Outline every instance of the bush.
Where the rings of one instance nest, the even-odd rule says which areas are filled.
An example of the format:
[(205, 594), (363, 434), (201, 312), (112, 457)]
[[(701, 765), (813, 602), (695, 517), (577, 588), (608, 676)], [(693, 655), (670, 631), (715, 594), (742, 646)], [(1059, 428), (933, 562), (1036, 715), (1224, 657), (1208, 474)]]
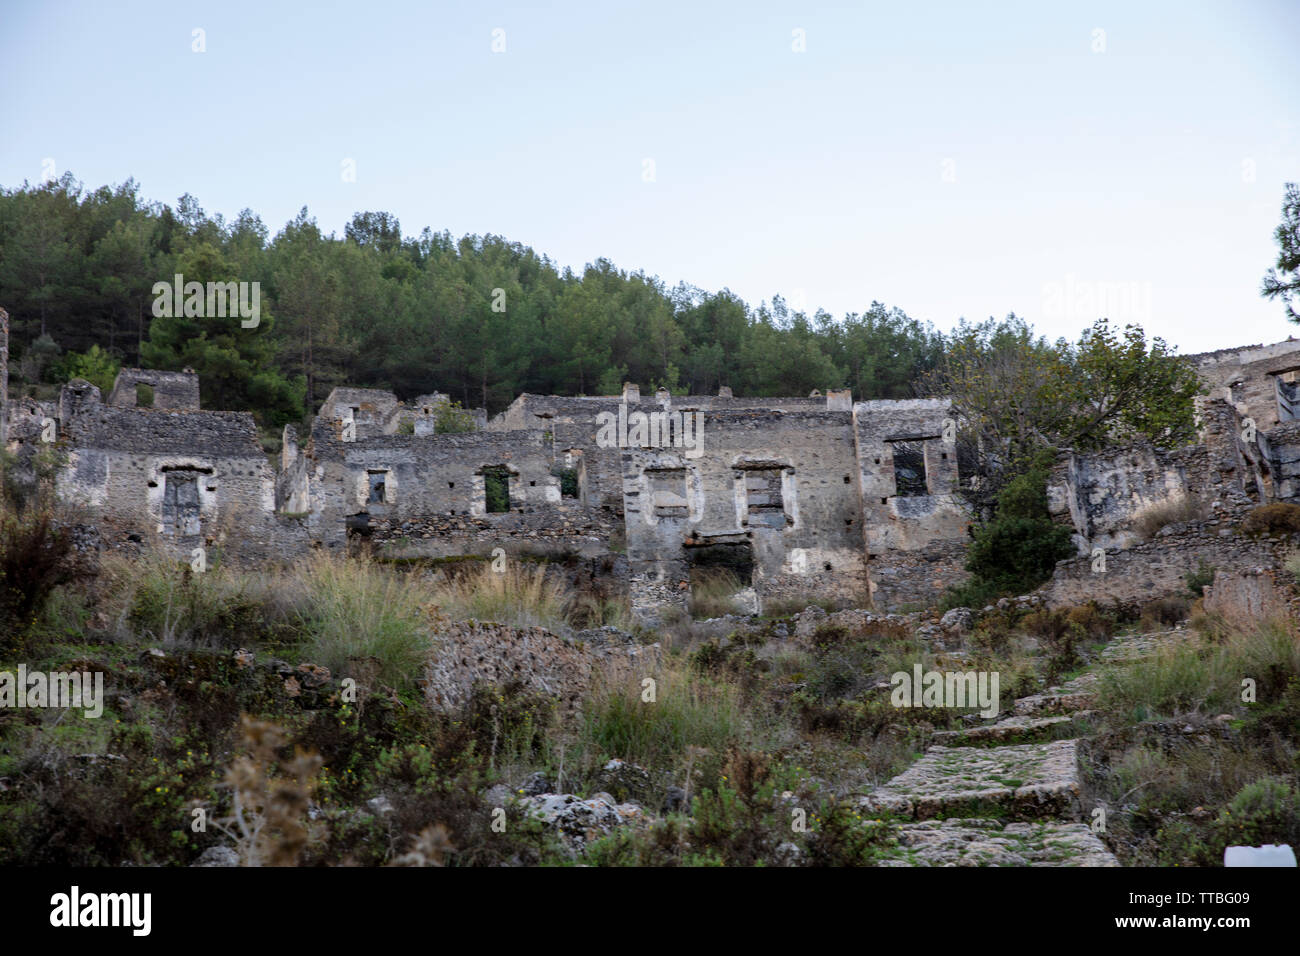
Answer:
[[(202, 573), (194, 573), (188, 564), (174, 561), (158, 553), (151, 553), (142, 560), (131, 561), (115, 556), (102, 562), (106, 581), (122, 590), (126, 606), (126, 619), (143, 637), (164, 643), (200, 643), (215, 646), (234, 647), (247, 644), (250, 639), (275, 630), (278, 616), (270, 608), (272, 589), (267, 577), (218, 568)], [(282, 619), (279, 625), (288, 628)]]
[(1262, 721), (1292, 736), (1297, 728), (1289, 724), (1300, 704), (1300, 643), (1285, 618), (1224, 627), (1218, 634), (1221, 644), (1202, 647), (1190, 643), (1163, 647), (1155, 653), (1125, 666), (1112, 668), (1102, 674), (1101, 699), (1103, 707), (1128, 719), (1144, 719), (1203, 711), (1215, 714), (1242, 710), (1242, 678), (1253, 679), (1258, 703), (1251, 704), (1246, 712), (1251, 721)]
[(1196, 571), (1191, 572), (1184, 577), (1187, 587), (1188, 593), (1194, 597), (1203, 597), (1205, 587), (1212, 584), (1216, 572), (1215, 568), (1201, 559), (1198, 563), (1198, 567)]
[(1161, 649), (1156, 655), (1136, 661), (1128, 666), (1114, 668), (1103, 673), (1101, 684), (1101, 702), (1103, 709), (1126, 721), (1137, 721), (1199, 710), (1214, 693), (1211, 666), (1194, 647), (1178, 646)]
[(1282, 502), (1277, 502), (1256, 508), (1249, 513), (1240, 526), (1242, 531), (1247, 534), (1267, 534), (1272, 535), (1300, 533), (1300, 505)]
[(25, 648), (37, 618), (56, 587), (70, 578), (71, 537), (68, 529), (57, 525), (52, 508), (35, 503), (20, 511), (0, 500), (0, 634), (6, 639), (0, 650), (8, 654)]
[(1300, 793), (1290, 781), (1279, 777), (1270, 777), (1246, 785), (1234, 797), (1215, 822), (1215, 831), (1224, 847), (1231, 845), (1289, 844), (1293, 847), (1300, 846)]
[(966, 565), (973, 577), (964, 596), (978, 599), (985, 595), (1027, 593), (1050, 578), (1057, 562), (1075, 554), (1070, 529), (1054, 523), (1048, 512), (1046, 494), (1046, 472), (1041, 468), (1033, 468), (1010, 481), (999, 494), (995, 516), (991, 521), (975, 529)]
[[(740, 739), (745, 728), (738, 689), (734, 685), (709, 679), (679, 664), (660, 671), (653, 701), (645, 701), (640, 678), (616, 679), (609, 678), (595, 683), (583, 709), (579, 731), (582, 744), (591, 765), (614, 756), (650, 770), (674, 773), (690, 761), (690, 749), (699, 747), (720, 755)], [(688, 790), (695, 790), (695, 780), (681, 781)]]

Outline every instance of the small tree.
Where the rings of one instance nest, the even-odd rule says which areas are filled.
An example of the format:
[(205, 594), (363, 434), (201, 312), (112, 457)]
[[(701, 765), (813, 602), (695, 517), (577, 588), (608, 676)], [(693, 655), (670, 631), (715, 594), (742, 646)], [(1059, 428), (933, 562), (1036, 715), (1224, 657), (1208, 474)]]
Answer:
[(69, 353), (61, 364), (61, 374), (66, 382), (76, 378), (83, 379), (98, 387), (106, 399), (111, 390), (120, 367), (120, 361), (98, 345), (92, 345), (88, 351), (83, 353)]
[(1279, 253), (1275, 269), (1269, 269), (1262, 283), (1261, 293), (1264, 298), (1280, 298), (1289, 319), (1293, 322), (1300, 323), (1300, 315), (1291, 297), (1300, 294), (1300, 187), (1295, 183), (1286, 183), (1282, 210), (1282, 221), (1275, 232)]
[(997, 497), (996, 510), (992, 519), (976, 528), (973, 533), (974, 540), (968, 552), (966, 568), (973, 575), (969, 582), (951, 593), (949, 604), (978, 604), (1002, 595), (1027, 593), (1050, 578), (1057, 562), (1074, 554), (1070, 529), (1052, 521), (1047, 507), (1045, 455), (1039, 455), (1026, 469), (1006, 483)]
[(476, 431), (476, 424), (472, 413), (466, 410), (456, 400), (438, 404), (434, 412), (435, 433), (440, 434), (461, 433)]

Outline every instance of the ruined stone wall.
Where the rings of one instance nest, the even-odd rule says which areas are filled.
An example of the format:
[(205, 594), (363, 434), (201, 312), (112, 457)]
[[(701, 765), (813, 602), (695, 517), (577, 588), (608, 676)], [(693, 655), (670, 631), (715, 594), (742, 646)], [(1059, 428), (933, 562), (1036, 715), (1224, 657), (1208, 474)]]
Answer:
[(1191, 356), (1202, 379), (1212, 390), (1226, 388), (1243, 416), (1252, 417), (1258, 429), (1266, 430), (1284, 422), (1279, 409), (1277, 380), (1280, 376), (1285, 381), (1298, 377), (1292, 373), (1300, 372), (1300, 341), (1289, 340), (1271, 345), (1247, 347)]
[(1206, 512), (1215, 490), (1209, 483), (1210, 475), (1208, 452), (1203, 444), (1169, 450), (1143, 442), (1087, 454), (1071, 454), (1067, 459), (1065, 494), (1081, 554), (1095, 547), (1111, 549), (1128, 547), (1143, 539), (1133, 528), (1134, 519), (1147, 509), (1173, 500), (1188, 499)]
[[(550, 434), (539, 430), (431, 435), (375, 435), (352, 442), (343, 441), (338, 423), (319, 418), (314, 428), (308, 484), (314, 534), (333, 547), (345, 541), (347, 528), (396, 544), (411, 555), (445, 556), (460, 553), (476, 553), (498, 539), (508, 549), (522, 540), (572, 538), (582, 553), (606, 550), (616, 538), (621, 514), (601, 506), (599, 494), (584, 495), (583, 474), (579, 473), (579, 498), (564, 497), (561, 478), (556, 472), (570, 458)], [(507, 474), (509, 511), (488, 512), (487, 470), (498, 468)]]
[(910, 401), (876, 401), (856, 403), (853, 414), (856, 449), (856, 473), (862, 503), (863, 543), (867, 552), (873, 606), (888, 610), (936, 601), (946, 589), (967, 579), (963, 560), (973, 518), (968, 505), (958, 493), (959, 479), (954, 429), (950, 426), (951, 406), (947, 399), (923, 399)]
[(338, 387), (332, 390), (318, 413), (317, 420), (323, 419), (336, 423), (341, 427), (344, 422), (352, 421), (356, 440), (396, 433), (403, 408), (394, 394), (385, 390)]
[(512, 686), (557, 697), (562, 708), (576, 713), (593, 679), (617, 682), (655, 676), (661, 659), (658, 645), (586, 642), (579, 644), (538, 626), (522, 628), (493, 623), (443, 621), (438, 624), (438, 641), (426, 672), (425, 692), (428, 704), (436, 711), (454, 711), (467, 704), (478, 684), (496, 688)]
[(1269, 464), (1269, 481), (1270, 497), (1280, 501), (1300, 502), (1300, 421), (1286, 423), (1259, 435), (1258, 442), (1262, 456)]
[(1264, 567), (1252, 567), (1237, 571), (1216, 571), (1213, 583), (1204, 589), (1204, 609), (1207, 613), (1218, 614), (1230, 621), (1256, 621), (1288, 614), (1288, 589), (1278, 578), (1290, 576)]
[[(585, 420), (602, 411), (617, 411), (619, 405), (625, 403), (624, 396), (564, 397), (537, 395), (526, 393), (521, 395), (504, 411), (490, 420), (487, 427), (492, 430), (517, 430), (544, 426), (551, 419)], [(649, 413), (665, 407), (675, 410), (726, 411), (770, 410), (811, 412), (829, 410), (831, 401), (826, 397), (790, 398), (734, 397), (730, 395), (669, 395), (666, 405), (651, 395), (642, 396), (638, 390), (629, 394), (626, 402), (630, 409)]]
[(1052, 579), (1038, 591), (1050, 607), (1062, 607), (1095, 601), (1104, 605), (1121, 605), (1134, 610), (1157, 598), (1186, 594), (1186, 576), (1204, 566), (1227, 572), (1240, 572), (1259, 567), (1273, 569), (1279, 567), (1288, 553), (1300, 545), (1300, 536), (1250, 537), (1238, 533), (1236, 516), (1223, 516), (1189, 527), (1164, 529), (1151, 540), (1124, 550), (1107, 550), (1103, 568), (1088, 555), (1059, 562)]
[(275, 472), (261, 450), (251, 414), (230, 412), (171, 412), (101, 406), (86, 409), (71, 420), (65, 439), (66, 463), (58, 478), (59, 496), (94, 521), (107, 548), (156, 542), (186, 560), (194, 547), (219, 548), (222, 557), (235, 562), (254, 562), (295, 553), (307, 547), (305, 525), (275, 515)]
[(752, 557), (752, 585), (759, 599), (811, 591), (861, 602), (866, 599), (860, 507), (857, 494), (851, 412), (703, 412), (703, 453), (693, 458), (676, 449), (628, 449), (623, 456), (623, 492), (633, 604), (638, 610), (661, 604), (684, 605), (689, 597), (690, 568), (707, 548), (741, 548)]
[(200, 407), (200, 387), (198, 374), (190, 370), (178, 372), (133, 368), (123, 368), (117, 375), (107, 404), (117, 407), (133, 407), (137, 405), (138, 386), (145, 385), (153, 390), (152, 408), (156, 410), (187, 411), (197, 411)]

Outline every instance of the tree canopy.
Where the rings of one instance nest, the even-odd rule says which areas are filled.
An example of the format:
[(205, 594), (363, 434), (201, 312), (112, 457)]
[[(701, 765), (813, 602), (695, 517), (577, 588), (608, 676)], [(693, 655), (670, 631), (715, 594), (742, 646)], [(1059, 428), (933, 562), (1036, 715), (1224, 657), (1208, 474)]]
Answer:
[[(740, 396), (798, 395), (847, 385), (860, 400), (951, 393), (978, 438), (1004, 447), (1048, 443), (1090, 448), (1130, 434), (1173, 443), (1189, 438), (1194, 377), (1158, 338), (1148, 348), (1141, 329), (1113, 330), (1102, 320), (1074, 344), (1045, 342), (1021, 319), (961, 324), (949, 335), (879, 302), (841, 317), (792, 309), (781, 295), (752, 307), (727, 289), (712, 292), (624, 269), (601, 257), (579, 271), (563, 268), (531, 248), (495, 235), (461, 237), (425, 228), (413, 237), (390, 211), (358, 211), (339, 236), (323, 233), (306, 207), (275, 234), (248, 208), (228, 222), (187, 193), (173, 205), (145, 202), (134, 181), (88, 190), (69, 173), (55, 181), (0, 191), (0, 300), (11, 314), (17, 387), (30, 392), (81, 373), (103, 386), (119, 365), (198, 370), (206, 407), (253, 411), (266, 427), (307, 417), (337, 384), (390, 389), (403, 398), (443, 391), (463, 406), (499, 411), (522, 392), (549, 394), (614, 394), (625, 380), (699, 395), (727, 384)], [(256, 328), (243, 328), (239, 319), (154, 314), (153, 286), (180, 273), (186, 282), (258, 282), (262, 317)]]

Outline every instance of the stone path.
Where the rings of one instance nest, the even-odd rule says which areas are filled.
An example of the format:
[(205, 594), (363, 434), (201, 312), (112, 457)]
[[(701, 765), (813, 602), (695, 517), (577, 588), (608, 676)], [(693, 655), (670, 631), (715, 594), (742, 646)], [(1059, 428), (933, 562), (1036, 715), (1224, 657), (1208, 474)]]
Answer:
[[(1076, 738), (1088, 732), (1096, 698), (1097, 673), (1092, 669), (1043, 693), (1015, 700), (1012, 717), (934, 734), (930, 748), (916, 763), (862, 799), (862, 810), (911, 820), (897, 825), (899, 847), (882, 866), (1118, 866), (1118, 861), (1084, 821)], [(1188, 637), (1179, 629), (1156, 634), (1126, 635), (1112, 641), (1099, 653), (1099, 662), (1126, 664)]]

